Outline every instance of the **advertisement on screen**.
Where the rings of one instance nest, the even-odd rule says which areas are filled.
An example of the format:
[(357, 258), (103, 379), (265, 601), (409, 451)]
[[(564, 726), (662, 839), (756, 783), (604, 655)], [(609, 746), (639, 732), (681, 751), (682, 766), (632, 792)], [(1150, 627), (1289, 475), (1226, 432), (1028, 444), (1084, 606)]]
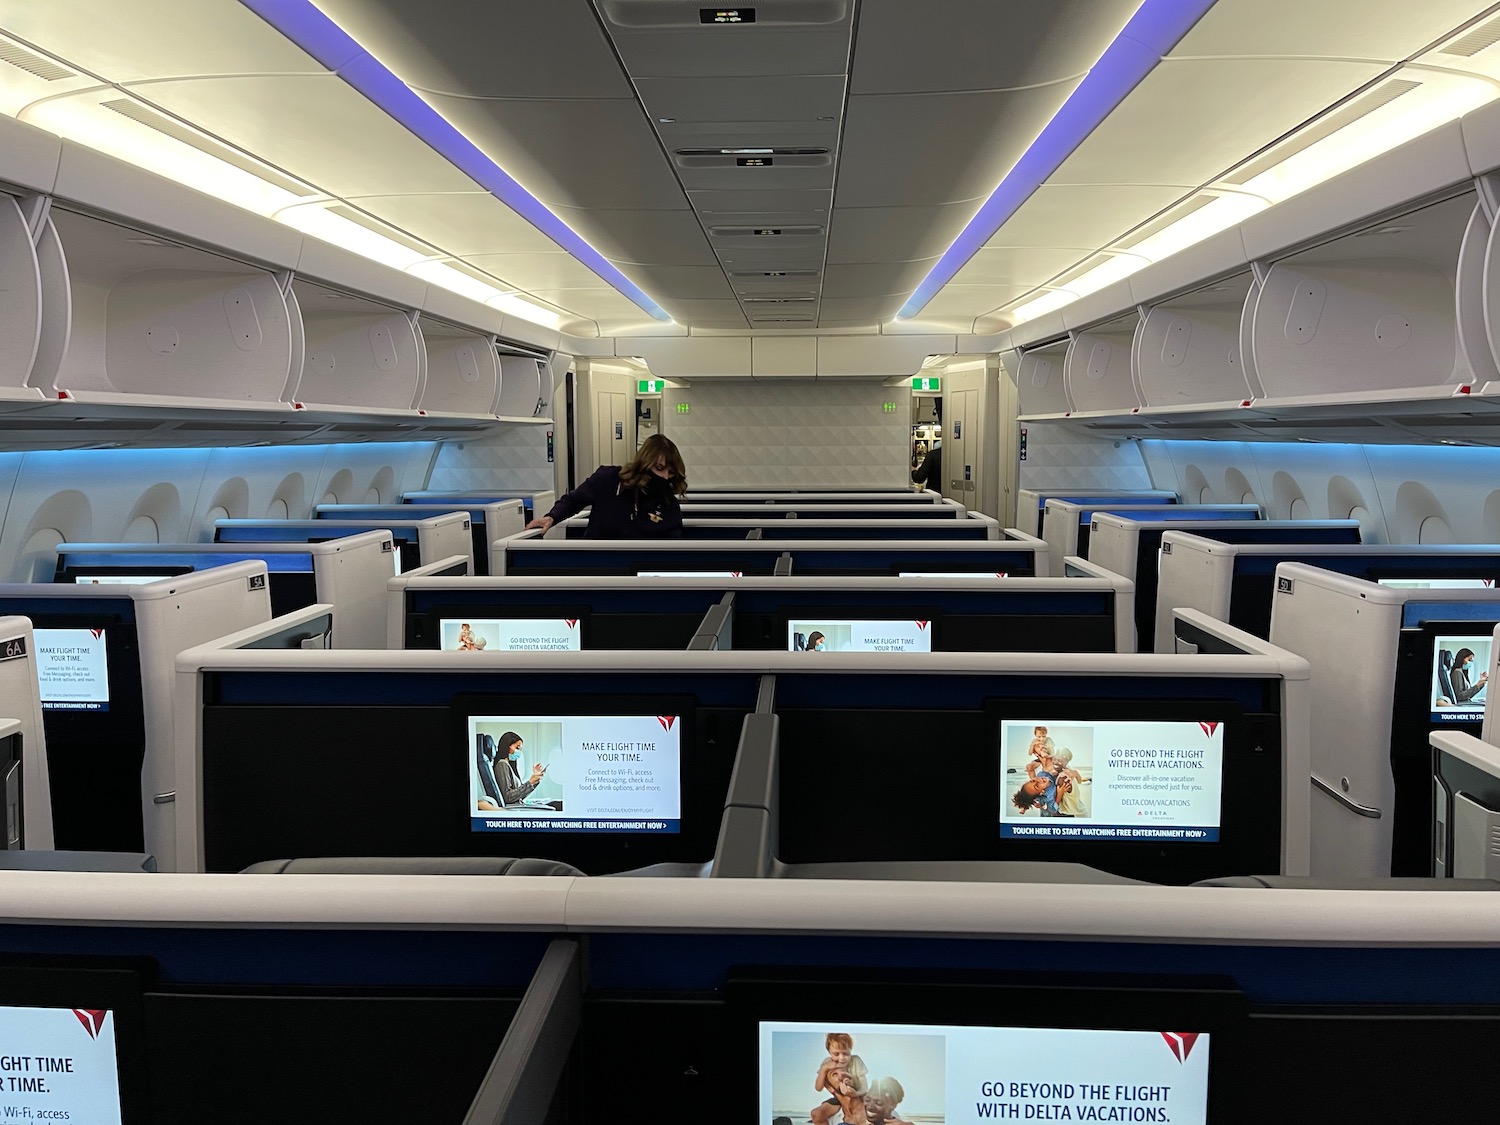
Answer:
[(579, 619), (516, 618), (512, 619), (472, 619), (467, 620), (445, 619), (440, 622), (440, 648), (445, 651), (581, 651), (581, 630)]
[(664, 578), (738, 578), (742, 576), (742, 572), (738, 571), (637, 571), (637, 577)]
[(121, 1112), (114, 1015), (110, 1010), (0, 1006), (0, 1120), (82, 1122), (92, 1125), (121, 1125)]
[(1470, 578), (1382, 578), (1377, 580), (1379, 585), (1400, 589), (1494, 589), (1494, 579)]
[(1058, 720), (1054, 717), (1041, 720), (1006, 720), (1000, 729), (1001, 779), (999, 827), (1002, 838), (1140, 841), (1145, 842), (1214, 842), (1219, 839), (1225, 726), (1217, 721)]
[(44, 709), (106, 711), (110, 705), (106, 653), (106, 631), (101, 628), (79, 628), (75, 629), (35, 629), (40, 698)]
[(840, 1120), (868, 1125), (941, 1125), (992, 1120), (1036, 1120), (1090, 1122), (1170, 1122), (1174, 1125), (1202, 1125), (1208, 1120), (1209, 1034), (1189, 1031), (1165, 1031), (786, 1022), (759, 1023), (759, 1120), (767, 1125), (779, 1119), (829, 1125)]
[(675, 833), (681, 830), (680, 752), (682, 725), (680, 716), (577, 716), (495, 715), (468, 718), (469, 810), (472, 831), (605, 832)]
[(886, 620), (832, 620), (817, 618), (790, 621), (788, 627), (788, 650), (815, 652), (876, 652), (899, 653), (932, 651), (931, 620), (906, 621)]
[(1431, 720), (1434, 724), (1479, 721), (1483, 719), (1487, 693), (1487, 682), (1493, 641), (1491, 633), (1473, 635), (1442, 635), (1434, 639), (1431, 686)]

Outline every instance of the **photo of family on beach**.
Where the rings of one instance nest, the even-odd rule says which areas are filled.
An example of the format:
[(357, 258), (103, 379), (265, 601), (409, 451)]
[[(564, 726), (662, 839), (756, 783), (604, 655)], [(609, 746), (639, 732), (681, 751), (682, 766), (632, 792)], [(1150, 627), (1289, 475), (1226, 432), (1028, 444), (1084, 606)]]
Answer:
[(805, 1024), (772, 1029), (770, 1033), (770, 1086), (768, 1092), (762, 1075), (762, 1107), (767, 1125), (943, 1125), (944, 1117), (946, 1035), (867, 1030), (854, 1025), (836, 1030), (809, 1030)]
[(1004, 751), (1001, 783), (1003, 812), (1025, 816), (1035, 812), (1042, 817), (1066, 817), (1086, 819), (1091, 817), (1095, 730), (1087, 726), (1044, 725), (1023, 723), (1006, 723), (1003, 729)]

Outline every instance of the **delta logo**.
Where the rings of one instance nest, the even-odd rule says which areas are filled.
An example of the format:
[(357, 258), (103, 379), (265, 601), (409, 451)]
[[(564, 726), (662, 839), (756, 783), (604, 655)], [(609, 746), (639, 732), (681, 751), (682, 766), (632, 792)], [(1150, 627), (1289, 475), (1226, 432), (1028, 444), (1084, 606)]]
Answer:
[(1208, 738), (1212, 739), (1221, 723), (1217, 721), (1211, 722), (1198, 722), (1200, 728)]
[(1187, 1032), (1161, 1032), (1162, 1037), (1179, 1063), (1185, 1063), (1201, 1033)]
[(570, 630), (576, 628), (579, 619), (564, 619), (567, 626)]
[(677, 716), (657, 716), (657, 720), (664, 730), (670, 732), (673, 726), (677, 720)]
[(925, 630), (929, 624), (929, 621), (923, 620), (919, 620), (915, 622), (920, 632)]
[(107, 1010), (74, 1009), (73, 1013), (88, 1032), (91, 1038), (97, 1040), (108, 1014)]

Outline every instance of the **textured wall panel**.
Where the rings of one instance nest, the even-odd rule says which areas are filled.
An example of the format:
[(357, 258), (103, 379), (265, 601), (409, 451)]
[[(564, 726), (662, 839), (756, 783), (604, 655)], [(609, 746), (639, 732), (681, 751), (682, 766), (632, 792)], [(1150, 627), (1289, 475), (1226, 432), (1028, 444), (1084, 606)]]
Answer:
[(1141, 457), (1140, 443), (1132, 441), (1115, 441), (1075, 432), (1063, 426), (1032, 423), (1021, 423), (1027, 434), (1027, 458), (1019, 464), (1019, 487), (1029, 489), (1075, 488), (1126, 489), (1171, 488), (1172, 484), (1154, 484)]
[(494, 435), (480, 440), (443, 444), (438, 453), (427, 488), (435, 490), (487, 488), (501, 486), (527, 490), (548, 489), (553, 487), (553, 465), (546, 462), (546, 434), (549, 427), (541, 425), (509, 425), (497, 430)]
[[(901, 487), (908, 484), (909, 392), (864, 381), (835, 382), (790, 380), (770, 382), (700, 380), (689, 388), (669, 389), (665, 398), (663, 431), (678, 444), (686, 460), (691, 484), (698, 487), (819, 485)], [(882, 406), (893, 401), (898, 409), (888, 414)], [(687, 405), (688, 413), (680, 413), (678, 403)]]

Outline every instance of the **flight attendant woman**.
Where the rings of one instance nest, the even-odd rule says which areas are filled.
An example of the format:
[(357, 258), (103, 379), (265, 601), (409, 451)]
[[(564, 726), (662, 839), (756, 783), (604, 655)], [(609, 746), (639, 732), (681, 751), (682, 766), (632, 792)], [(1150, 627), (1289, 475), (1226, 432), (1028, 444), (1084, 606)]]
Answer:
[(685, 464), (674, 442), (657, 433), (647, 438), (632, 461), (623, 466), (603, 466), (576, 488), (562, 496), (547, 514), (530, 522), (527, 527), (547, 530), (558, 520), (566, 519), (589, 506), (591, 510), (585, 537), (593, 539), (675, 538), (682, 537), (682, 517), (679, 497), (687, 491)]

